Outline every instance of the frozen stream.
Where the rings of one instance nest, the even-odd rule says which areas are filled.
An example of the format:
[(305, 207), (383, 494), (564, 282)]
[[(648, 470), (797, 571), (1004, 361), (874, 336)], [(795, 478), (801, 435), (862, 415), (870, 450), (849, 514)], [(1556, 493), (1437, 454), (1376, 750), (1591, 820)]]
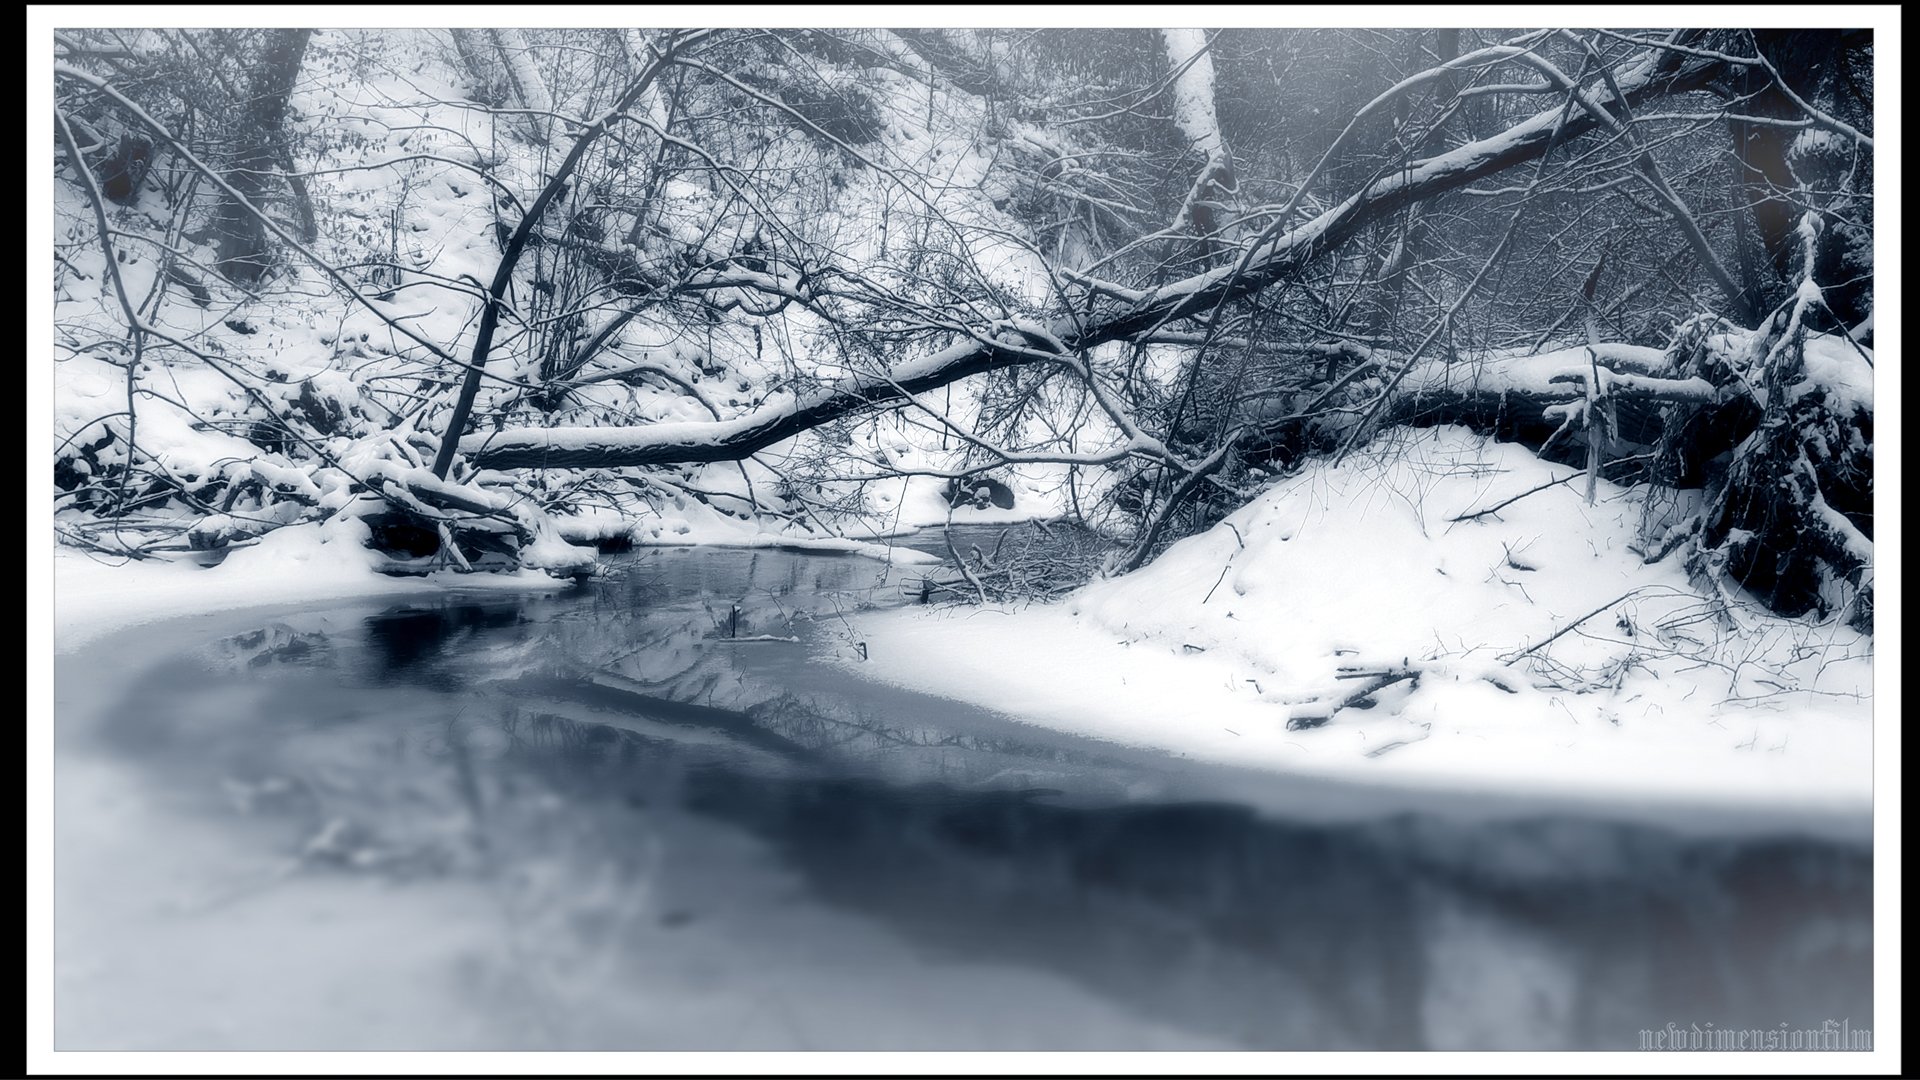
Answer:
[(1371, 792), (1208, 766), (1047, 731), (980, 709), (850, 678), (818, 657), (859, 648), (837, 614), (901, 600), (915, 573), (866, 559), (772, 550), (687, 549), (627, 556), (623, 574), (556, 596), (452, 596), (209, 615), (134, 628), (57, 658), (55, 1039), (58, 1049), (1637, 1049), (1642, 1028), (1871, 1025), (1871, 859), (1864, 844), (1793, 835), (1714, 835), (1469, 804), (1409, 808)]

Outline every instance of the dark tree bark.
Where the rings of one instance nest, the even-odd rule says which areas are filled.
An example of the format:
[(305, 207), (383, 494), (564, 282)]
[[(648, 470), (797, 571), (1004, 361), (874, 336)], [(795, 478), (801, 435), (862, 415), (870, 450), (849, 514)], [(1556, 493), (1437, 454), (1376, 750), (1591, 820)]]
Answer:
[[(1728, 123), (1741, 199), (1747, 212), (1742, 223), (1739, 261), (1751, 308), (1763, 312), (1780, 304), (1797, 282), (1795, 228), (1805, 200), (1795, 197), (1805, 178), (1797, 176), (1790, 156), (1800, 128), (1733, 118)], [(1854, 30), (1751, 30), (1753, 42), (1795, 94), (1808, 101), (1831, 99), (1830, 84), (1840, 81), (1854, 51), (1869, 46), (1872, 38)], [(1765, 66), (1749, 65), (1731, 69), (1726, 85), (1738, 104), (1738, 115), (1785, 120), (1803, 119), (1804, 112)], [(1844, 232), (1829, 228), (1826, 234), (1827, 249), (1822, 255), (1822, 285), (1832, 283), (1828, 298), (1840, 320), (1851, 325), (1864, 318), (1871, 307), (1871, 280), (1842, 272), (1838, 265)]]
[(124, 135), (111, 155), (102, 162), (98, 170), (103, 193), (108, 200), (124, 205), (135, 203), (150, 168), (154, 147), (150, 140), (132, 135)]
[[(1408, 277), (1414, 267), (1425, 264), (1439, 247), (1435, 227), (1416, 204), (1408, 208), (1398, 226), (1398, 235), (1382, 261), (1380, 272), (1380, 301), (1367, 307), (1363, 329), (1367, 334), (1377, 336), (1388, 332), (1392, 319), (1402, 308)], [(1433, 53), (1441, 65), (1459, 56), (1460, 30), (1443, 28), (1435, 31)], [(1449, 72), (1435, 84), (1432, 102), (1443, 106), (1454, 99), (1465, 84), (1466, 74), (1458, 70)], [(1410, 94), (1400, 98), (1395, 110), (1396, 127), (1404, 127), (1412, 117), (1418, 95)], [(1456, 115), (1435, 126), (1427, 142), (1445, 139), (1456, 126), (1465, 128), (1465, 121)], [(1413, 67), (1418, 70), (1422, 58), (1416, 37)]]
[[(268, 32), (266, 45), (248, 80), (247, 99), (235, 124), (236, 152), (226, 178), (233, 188), (256, 206), (269, 190), (286, 143), (284, 128), (290, 95), (296, 82), (313, 30), (307, 29), (278, 29)], [(231, 280), (245, 285), (258, 281), (271, 262), (267, 232), (259, 219), (230, 198), (223, 200), (217, 227), (218, 269)]]

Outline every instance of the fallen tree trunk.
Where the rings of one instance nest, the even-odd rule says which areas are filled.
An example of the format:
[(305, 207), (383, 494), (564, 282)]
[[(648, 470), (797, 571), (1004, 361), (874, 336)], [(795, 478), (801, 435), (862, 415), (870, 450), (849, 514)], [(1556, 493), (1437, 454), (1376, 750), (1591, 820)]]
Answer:
[[(1539, 448), (1569, 423), (1568, 407), (1598, 397), (1612, 406), (1618, 423), (1611, 433), (1627, 444), (1651, 445), (1665, 436), (1670, 419), (1660, 406), (1681, 406), (1688, 414), (1715, 413), (1744, 396), (1696, 375), (1680, 378), (1668, 376), (1668, 356), (1660, 350), (1626, 345), (1602, 344), (1563, 349), (1537, 355), (1498, 357), (1467, 363), (1432, 362), (1418, 365), (1403, 378), (1382, 417), (1383, 423), (1412, 425), (1459, 424)], [(1597, 377), (1600, 384), (1589, 394), (1587, 384)]]
[[(1099, 290), (1087, 315), (1063, 314), (1043, 324), (1001, 324), (941, 351), (881, 373), (856, 377), (769, 405), (732, 420), (626, 428), (514, 428), (465, 436), (459, 447), (481, 468), (617, 467), (738, 460), (818, 426), (876, 405), (1000, 368), (1042, 360), (1059, 349), (1079, 351), (1156, 332), (1174, 320), (1200, 315), (1298, 275), (1310, 262), (1334, 250), (1381, 219), (1412, 204), (1449, 192), (1545, 154), (1551, 147), (1594, 130), (1601, 122), (1590, 114), (1553, 107), (1495, 136), (1475, 141), (1382, 178), (1314, 219), (1256, 246), (1238, 262), (1140, 295), (1124, 289)], [(1702, 88), (1722, 71), (1722, 62), (1709, 57), (1655, 51), (1617, 81), (1629, 105)]]

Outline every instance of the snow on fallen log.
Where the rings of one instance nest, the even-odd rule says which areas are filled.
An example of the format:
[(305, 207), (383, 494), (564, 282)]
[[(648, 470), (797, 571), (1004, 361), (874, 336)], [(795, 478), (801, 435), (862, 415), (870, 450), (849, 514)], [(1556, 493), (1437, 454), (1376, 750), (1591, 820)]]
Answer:
[[(592, 555), (569, 543), (558, 524), (528, 500), (514, 494), (441, 479), (424, 467), (403, 465), (390, 460), (375, 460), (366, 466), (361, 478), (390, 506), (402, 508), (441, 538), (433, 561), (417, 559), (401, 560), (407, 568), (437, 568), (439, 560), (451, 561), (461, 569), (469, 569), (461, 543), (478, 544), (481, 552), (494, 552), (501, 542), (488, 537), (510, 534), (511, 542), (503, 552), (509, 565), (542, 569), (557, 575), (575, 575), (591, 570)], [(361, 509), (363, 516), (372, 510), (371, 503)]]
[(966, 374), (979, 373), (1034, 359), (1037, 353), (1016, 335), (1007, 334), (1005, 345), (968, 340), (919, 360), (902, 363), (884, 376), (855, 376), (798, 396), (780, 396), (752, 412), (726, 420), (665, 423), (636, 427), (584, 427), (522, 428), (468, 435), (461, 440), (460, 449), (477, 466), (485, 469), (591, 467), (613, 467), (736, 460), (871, 405), (942, 386)]
[(1571, 347), (1537, 355), (1494, 356), (1464, 364), (1436, 360), (1416, 365), (1401, 382), (1397, 392), (1409, 396), (1442, 393), (1469, 395), (1518, 395), (1558, 402), (1583, 396), (1582, 385), (1591, 379), (1597, 367), (1602, 382), (1601, 393), (1620, 397), (1707, 405), (1721, 401), (1724, 391), (1702, 377), (1670, 378), (1661, 375), (1668, 370), (1666, 353), (1660, 349), (1622, 344)]

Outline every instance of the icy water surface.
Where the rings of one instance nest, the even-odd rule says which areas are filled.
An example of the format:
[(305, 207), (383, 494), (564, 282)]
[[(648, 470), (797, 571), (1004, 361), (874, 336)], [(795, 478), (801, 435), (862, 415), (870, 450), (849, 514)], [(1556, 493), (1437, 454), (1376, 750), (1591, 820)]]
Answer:
[(1208, 767), (1046, 731), (986, 711), (852, 679), (819, 658), (861, 648), (840, 615), (901, 598), (917, 574), (864, 559), (780, 551), (652, 550), (629, 558), (621, 576), (551, 597), (457, 596), (185, 619), (108, 639), (57, 661), (55, 1036), (59, 1049), (1280, 1049), (1639, 1048), (1643, 1028), (1813, 1028), (1828, 1020), (1871, 1025), (1871, 862), (1864, 845), (1792, 836), (1691, 837), (1638, 825), (1464, 806), (1412, 812), (1368, 792)]

